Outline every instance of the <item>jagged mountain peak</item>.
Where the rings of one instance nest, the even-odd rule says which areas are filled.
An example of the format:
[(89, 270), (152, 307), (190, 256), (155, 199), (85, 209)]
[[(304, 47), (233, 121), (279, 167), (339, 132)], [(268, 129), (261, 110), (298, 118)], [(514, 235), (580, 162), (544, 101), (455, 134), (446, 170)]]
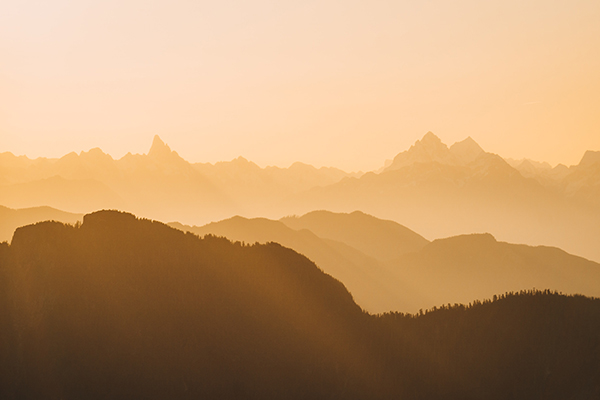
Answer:
[(428, 131), (421, 139), (416, 141), (415, 143), (409, 150), (417, 148), (417, 149), (421, 148), (428, 152), (432, 152), (438, 150), (444, 149), (446, 150), (448, 149), (447, 145), (442, 142), (440, 138), (430, 131)]
[(171, 149), (168, 145), (164, 143), (158, 135), (155, 135), (150, 149), (148, 153), (148, 155), (153, 157), (155, 156), (159, 156), (171, 153)]
[(449, 151), (447, 145), (443, 143), (439, 137), (438, 137), (430, 131), (425, 134), (421, 140), (417, 140), (414, 145), (409, 148), (409, 150), (400, 153), (394, 158), (392, 164), (384, 171), (396, 170), (415, 163), (423, 163), (436, 162), (449, 165), (457, 165), (461, 163), (459, 159)]

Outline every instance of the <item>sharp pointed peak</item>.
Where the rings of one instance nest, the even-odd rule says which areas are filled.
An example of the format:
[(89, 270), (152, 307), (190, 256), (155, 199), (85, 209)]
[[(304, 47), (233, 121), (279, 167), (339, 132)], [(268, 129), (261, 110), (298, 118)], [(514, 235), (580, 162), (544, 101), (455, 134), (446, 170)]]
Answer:
[(160, 135), (155, 135), (153, 139), (153, 145), (165, 145), (165, 144), (161, 139), (159, 136)]
[(148, 153), (149, 156), (154, 156), (164, 154), (170, 154), (171, 150), (168, 145), (165, 144), (158, 135), (155, 135), (150, 149)]

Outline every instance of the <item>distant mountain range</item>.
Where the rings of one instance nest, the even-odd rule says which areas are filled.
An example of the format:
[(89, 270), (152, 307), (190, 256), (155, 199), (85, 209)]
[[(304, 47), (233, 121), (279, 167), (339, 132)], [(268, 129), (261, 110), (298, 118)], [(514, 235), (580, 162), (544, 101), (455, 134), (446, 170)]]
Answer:
[(70, 224), (74, 224), (82, 221), (83, 214), (75, 214), (55, 209), (47, 206), (19, 209), (11, 209), (0, 205), (0, 242), (11, 241), (14, 232), (19, 227), (45, 221), (55, 221)]
[(470, 138), (448, 147), (431, 132), (406, 151), (398, 154), (390, 165), (379, 173), (367, 173), (358, 178), (348, 178), (329, 186), (314, 188), (288, 199), (284, 208), (295, 214), (303, 214), (316, 209), (325, 209), (337, 212), (350, 212), (358, 210), (383, 218), (400, 222), (429, 238), (454, 236), (458, 234), (492, 232), (499, 240), (536, 245), (551, 245), (600, 262), (600, 204), (598, 200), (600, 192), (600, 164), (592, 151), (588, 152), (580, 164), (569, 168), (560, 165), (551, 170), (527, 161), (527, 172), (521, 172), (497, 155), (485, 152)]
[(346, 213), (358, 210), (411, 227), (429, 239), (469, 233), (490, 232), (500, 240), (526, 244), (558, 246), (573, 254), (600, 261), (600, 164), (600, 152), (587, 151), (579, 165), (568, 167), (561, 165), (552, 168), (547, 164), (526, 160), (504, 160), (500, 156), (485, 152), (471, 137), (447, 147), (434, 133), (429, 132), (408, 150), (400, 153), (378, 173), (349, 173), (333, 168), (317, 168), (297, 162), (288, 168), (262, 167), (242, 158), (214, 164), (188, 163), (156, 136), (148, 154), (128, 154), (116, 161), (97, 148), (79, 154), (71, 153), (59, 159), (31, 159), (6, 153), (0, 154), (0, 204), (13, 208), (49, 206), (79, 214), (103, 208), (128, 210), (149, 218), (200, 225), (238, 215), (276, 219), (289, 215), (301, 215), (320, 209)]
[[(319, 270), (308, 258), (277, 244), (247, 245), (212, 236), (200, 237), (114, 210), (84, 215), (82, 224), (70, 225), (47, 221), (17, 229), (11, 244), (0, 244), (0, 399), (331, 399), (547, 399), (597, 399), (600, 394), (600, 366), (599, 357), (600, 300), (577, 296), (564, 296), (547, 290), (502, 294), (492, 300), (473, 300), (471, 305), (440, 306), (411, 316), (396, 312), (373, 316), (360, 310), (342, 283)], [(406, 265), (437, 275), (437, 260), (449, 259), (470, 275), (477, 274), (477, 265), (490, 254), (525, 261), (530, 266), (557, 269), (562, 261), (574, 262), (558, 250), (552, 250), (556, 263), (544, 266), (535, 262), (546, 249), (515, 248), (482, 235), (447, 239), (426, 244)], [(409, 240), (420, 240), (402, 228), (361, 215), (339, 216), (325, 214), (299, 218), (300, 224), (346, 218), (348, 224), (364, 221), (364, 226), (387, 225), (387, 230)], [(260, 221), (266, 232), (282, 224)], [(574, 263), (574, 277), (588, 266)], [(505, 268), (502, 259), (491, 270)], [(455, 279), (449, 272), (447, 284), (452, 285)], [(346, 235), (333, 230), (328, 233), (337, 237)]]
[(229, 162), (220, 162), (215, 164), (189, 163), (183, 159), (156, 135), (148, 154), (142, 155), (129, 153), (117, 161), (97, 148), (79, 154), (71, 153), (59, 159), (29, 159), (23, 156), (17, 157), (9, 153), (0, 153), (0, 204), (13, 208), (49, 206), (74, 212), (88, 212), (100, 209), (122, 209), (134, 211), (138, 214), (161, 220), (179, 220), (193, 223), (204, 222), (227, 217), (235, 214), (260, 215), (268, 213), (283, 199), (291, 195), (314, 187), (332, 184), (345, 177), (358, 176), (335, 168), (317, 168), (297, 162), (288, 168), (269, 167), (261, 168), (241, 157)]

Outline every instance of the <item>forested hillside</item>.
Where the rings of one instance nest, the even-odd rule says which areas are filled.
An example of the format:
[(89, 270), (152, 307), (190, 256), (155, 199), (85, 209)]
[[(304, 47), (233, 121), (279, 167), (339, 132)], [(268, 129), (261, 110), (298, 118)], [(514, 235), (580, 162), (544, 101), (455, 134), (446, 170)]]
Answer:
[(446, 307), (415, 316), (394, 313), (374, 316), (362, 312), (342, 284), (324, 273), (307, 258), (277, 244), (247, 246), (212, 236), (200, 238), (152, 221), (136, 219), (132, 214), (107, 211), (86, 215), (81, 225), (71, 226), (49, 221), (17, 229), (11, 244), (0, 244), (0, 397), (4, 399), (114, 399), (281, 398), (440, 399), (445, 398), (518, 399), (592, 399), (600, 396), (600, 300), (541, 292), (523, 293), (469, 306)]

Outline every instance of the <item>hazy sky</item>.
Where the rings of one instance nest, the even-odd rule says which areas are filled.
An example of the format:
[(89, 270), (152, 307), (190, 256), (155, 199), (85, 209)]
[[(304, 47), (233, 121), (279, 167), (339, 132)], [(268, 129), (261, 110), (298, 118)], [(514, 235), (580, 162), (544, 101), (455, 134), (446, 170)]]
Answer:
[(0, 1), (0, 152), (53, 157), (98, 146), (118, 159), (127, 152), (146, 153), (155, 133), (189, 161), (212, 162), (243, 156), (261, 165), (288, 165), (297, 160), (318, 165), (336, 166), (349, 170), (373, 170), (431, 130), (448, 144), (471, 135), (485, 150), (516, 158), (526, 157), (557, 163), (576, 164), (586, 149), (600, 150), (600, 1), (509, 0), (495, 1), (312, 1), (54, 0)]

